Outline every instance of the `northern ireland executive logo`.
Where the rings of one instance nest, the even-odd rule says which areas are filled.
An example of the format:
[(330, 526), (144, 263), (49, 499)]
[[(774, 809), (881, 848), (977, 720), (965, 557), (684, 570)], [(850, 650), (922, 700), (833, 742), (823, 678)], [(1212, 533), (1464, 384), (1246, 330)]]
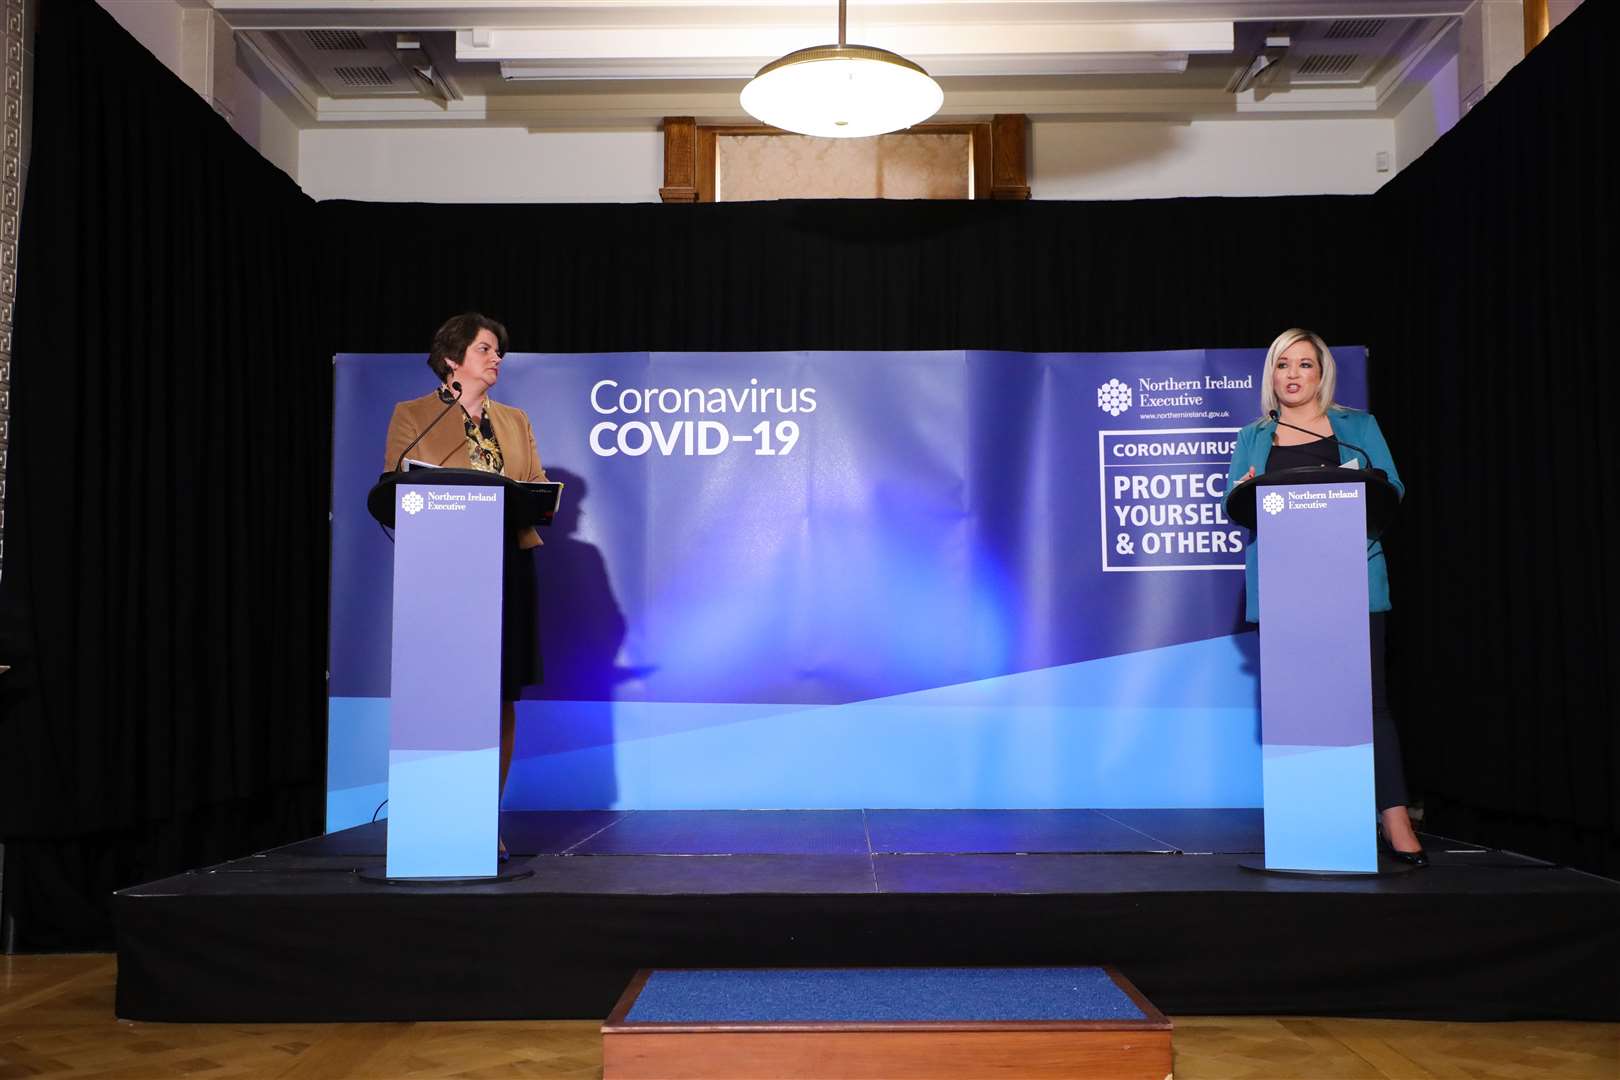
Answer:
[(1279, 492), (1271, 492), (1265, 496), (1262, 502), (1262, 507), (1268, 514), (1275, 515), (1281, 512), (1284, 508), (1284, 498)]
[(1101, 385), (1097, 390), (1098, 408), (1116, 418), (1130, 408), (1132, 404), (1132, 392), (1130, 387), (1117, 379), (1111, 379), (1106, 383)]
[(401, 507), (407, 514), (414, 515), (422, 510), (424, 506), (424, 500), (419, 492), (413, 490), (406, 492), (401, 501)]

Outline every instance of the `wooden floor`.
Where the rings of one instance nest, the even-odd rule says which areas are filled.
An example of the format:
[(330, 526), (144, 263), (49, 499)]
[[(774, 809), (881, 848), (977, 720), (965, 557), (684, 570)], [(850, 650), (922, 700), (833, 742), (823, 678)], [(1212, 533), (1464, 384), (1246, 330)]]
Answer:
[[(600, 1027), (595, 1021), (359, 1024), (158, 1024), (119, 1022), (112, 1017), (115, 959), (106, 955), (0, 957), (0, 1078), (100, 1077), (139, 1080), (150, 1077), (421, 1078), (593, 1078), (601, 1073)], [(1462, 1024), (1458, 1023), (1295, 1018), (1174, 1017), (1175, 1076), (1180, 1080), (1384, 1078), (1620, 1078), (1620, 1024), (1545, 1023)]]

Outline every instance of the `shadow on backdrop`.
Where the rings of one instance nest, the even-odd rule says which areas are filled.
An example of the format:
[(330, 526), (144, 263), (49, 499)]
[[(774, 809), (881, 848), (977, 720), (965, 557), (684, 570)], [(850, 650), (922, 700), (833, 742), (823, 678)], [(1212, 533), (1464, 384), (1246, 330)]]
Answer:
[[(505, 804), (507, 809), (551, 808), (592, 809), (611, 807), (619, 794), (613, 756), (613, 700), (618, 684), (641, 673), (615, 666), (626, 631), (625, 619), (611, 586), (600, 550), (577, 538), (589, 487), (582, 476), (563, 468), (547, 468), (548, 477), (565, 485), (562, 505), (549, 528), (542, 530), (544, 545), (537, 553), (538, 642), (543, 662), (543, 683), (525, 688), (519, 711), (512, 777)], [(574, 756), (562, 790), (553, 776), (546, 781), (551, 790), (537, 792), (532, 774), (539, 759), (564, 752)]]

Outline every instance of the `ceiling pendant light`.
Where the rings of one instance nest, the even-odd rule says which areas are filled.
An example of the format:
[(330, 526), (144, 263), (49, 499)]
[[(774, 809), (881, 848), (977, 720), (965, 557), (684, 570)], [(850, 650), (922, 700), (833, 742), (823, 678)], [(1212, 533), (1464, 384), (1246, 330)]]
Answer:
[(845, 44), (846, 0), (839, 0), (838, 44), (803, 48), (765, 65), (743, 89), (740, 102), (744, 110), (759, 121), (784, 130), (818, 137), (857, 138), (897, 131), (924, 121), (937, 112), (943, 101), (942, 89), (920, 66), (893, 52), (873, 47)]

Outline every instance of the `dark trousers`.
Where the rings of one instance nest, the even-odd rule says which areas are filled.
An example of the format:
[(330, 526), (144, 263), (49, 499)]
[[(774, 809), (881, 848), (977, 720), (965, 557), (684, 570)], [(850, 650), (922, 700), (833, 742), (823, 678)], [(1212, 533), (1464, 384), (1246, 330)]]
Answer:
[(1385, 674), (1385, 627), (1386, 613), (1378, 612), (1369, 615), (1373, 743), (1374, 753), (1376, 806), (1380, 810), (1407, 805), (1408, 794), (1404, 779), (1399, 737), (1388, 702)]

